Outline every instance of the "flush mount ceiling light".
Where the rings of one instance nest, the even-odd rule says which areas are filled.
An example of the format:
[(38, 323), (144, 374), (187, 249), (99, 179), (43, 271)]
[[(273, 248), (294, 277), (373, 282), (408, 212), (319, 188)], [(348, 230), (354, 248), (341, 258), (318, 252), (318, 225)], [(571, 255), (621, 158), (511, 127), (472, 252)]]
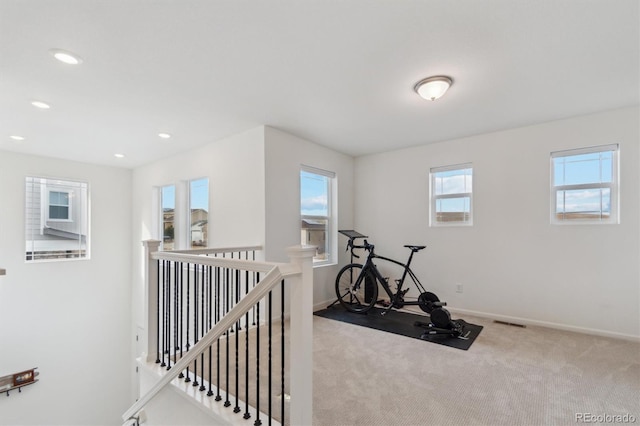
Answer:
[(55, 58), (61, 62), (72, 65), (77, 65), (82, 63), (82, 59), (77, 55), (65, 50), (57, 49), (51, 49), (50, 52)]
[(24, 137), (17, 135), (10, 135), (10, 138), (16, 141), (24, 141), (25, 139)]
[(30, 103), (35, 107), (36, 107), (40, 109), (49, 109), (50, 107), (50, 105), (44, 102), (36, 100), (35, 100)]
[(414, 87), (414, 89), (422, 98), (433, 101), (443, 96), (448, 89), (452, 84), (452, 79), (445, 76), (435, 76), (426, 78), (418, 82)]
[(116, 153), (115, 155), (114, 153), (114, 157), (119, 158), (124, 158), (125, 156), (125, 155), (120, 153)]
[(171, 134), (162, 132), (157, 134), (159, 135), (158, 136), (163, 139), (167, 139), (171, 138)]

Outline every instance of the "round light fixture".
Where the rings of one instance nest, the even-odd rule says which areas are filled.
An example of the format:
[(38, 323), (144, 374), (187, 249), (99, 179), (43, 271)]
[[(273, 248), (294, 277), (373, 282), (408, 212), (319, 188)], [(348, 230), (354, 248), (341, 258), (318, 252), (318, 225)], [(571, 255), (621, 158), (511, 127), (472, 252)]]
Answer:
[(24, 137), (17, 135), (10, 135), (10, 138), (16, 141), (24, 141), (25, 139)]
[(117, 153), (113, 155), (117, 158), (124, 158), (125, 156), (126, 155), (119, 153)]
[(422, 98), (433, 101), (443, 96), (452, 84), (452, 79), (445, 76), (434, 76), (432, 77), (426, 78), (418, 82), (414, 87), (414, 89)]
[(50, 107), (50, 105), (44, 102), (35, 100), (30, 103), (35, 107), (36, 107), (40, 109), (49, 109)]
[(58, 61), (68, 64), (73, 65), (77, 65), (82, 63), (82, 58), (68, 51), (63, 50), (59, 49), (51, 49), (50, 52)]
[(171, 138), (171, 134), (162, 132), (157, 134), (159, 135), (158, 136), (163, 139), (167, 139)]

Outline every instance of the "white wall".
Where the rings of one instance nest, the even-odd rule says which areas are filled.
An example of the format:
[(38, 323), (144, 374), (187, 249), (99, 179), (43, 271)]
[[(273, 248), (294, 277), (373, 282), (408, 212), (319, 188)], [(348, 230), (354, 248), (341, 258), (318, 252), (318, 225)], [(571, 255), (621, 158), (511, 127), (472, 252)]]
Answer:
[[(494, 317), (504, 316), (516, 320), (596, 333), (638, 338), (640, 334), (640, 285), (639, 172), (640, 144), (638, 107), (618, 110), (364, 157), (356, 158), (355, 225), (357, 230), (368, 235), (380, 254), (403, 259), (409, 254), (403, 244), (426, 244), (428, 248), (415, 256), (415, 270), (431, 289), (451, 306), (467, 312), (478, 312)], [(549, 155), (552, 151), (606, 144), (620, 143), (621, 173), (621, 223), (617, 225), (550, 226), (549, 188), (550, 184)], [(434, 167), (472, 162), (474, 170), (474, 225), (470, 227), (429, 228), (428, 224), (429, 168)], [(463, 284), (463, 294), (455, 293), (455, 283)]]
[[(144, 323), (144, 312), (142, 312), (144, 290), (143, 275), (143, 248), (141, 241), (152, 238), (156, 240), (160, 238), (155, 227), (158, 222), (154, 208), (154, 188), (165, 185), (176, 184), (197, 178), (209, 177), (209, 247), (222, 247), (264, 244), (264, 129), (263, 126), (214, 142), (198, 149), (193, 150), (140, 167), (133, 171), (133, 228), (131, 243), (133, 247), (133, 266), (132, 270), (134, 319), (136, 325), (142, 327)], [(181, 196), (177, 192), (176, 199)]]
[[(0, 424), (76, 425), (120, 424), (120, 416), (128, 408), (131, 398), (130, 384), (133, 371), (130, 356), (132, 343), (130, 331), (130, 242), (131, 172), (126, 170), (0, 151), (0, 267), (7, 269), (7, 275), (0, 278), (0, 376), (35, 367), (40, 371), (39, 382), (24, 388), (22, 394), (15, 391), (7, 398), (3, 393), (0, 405)], [(25, 264), (25, 247), (24, 196), (25, 178), (29, 175), (89, 181), (91, 202), (91, 260)]]
[[(271, 127), (265, 127), (266, 215), (266, 252), (267, 260), (288, 262), (285, 250), (287, 246), (300, 245), (300, 166), (306, 165), (336, 173), (338, 188), (337, 194), (338, 216), (337, 221), (338, 229), (353, 229), (353, 194), (354, 186), (353, 169), (354, 161), (352, 157), (337, 152)], [(330, 303), (335, 299), (334, 283), (338, 267), (347, 263), (344, 251), (345, 238), (340, 236), (335, 246), (339, 256), (339, 264), (314, 268), (314, 305)]]

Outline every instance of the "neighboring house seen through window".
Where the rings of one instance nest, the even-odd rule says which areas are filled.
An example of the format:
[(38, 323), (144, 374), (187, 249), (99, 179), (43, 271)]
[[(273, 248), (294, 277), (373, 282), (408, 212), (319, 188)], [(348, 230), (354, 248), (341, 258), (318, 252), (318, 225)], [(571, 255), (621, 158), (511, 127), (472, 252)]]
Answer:
[(190, 239), (189, 243), (191, 248), (206, 248), (208, 245), (208, 221), (209, 199), (209, 178), (203, 178), (189, 181), (189, 196), (190, 212), (189, 219)]
[(160, 188), (161, 222), (162, 246), (162, 250), (173, 250), (175, 243), (175, 213), (176, 208), (175, 185), (168, 185)]
[(208, 247), (209, 236), (208, 231), (209, 207), (209, 178), (199, 178), (157, 188), (160, 200), (160, 227), (159, 232), (162, 237), (162, 250), (168, 251), (173, 250), (204, 248)]
[(89, 257), (89, 195), (87, 183), (56, 179), (33, 177), (26, 177), (25, 182), (25, 200), (26, 204), (25, 225), (25, 257), (27, 262), (49, 260), (80, 259)]

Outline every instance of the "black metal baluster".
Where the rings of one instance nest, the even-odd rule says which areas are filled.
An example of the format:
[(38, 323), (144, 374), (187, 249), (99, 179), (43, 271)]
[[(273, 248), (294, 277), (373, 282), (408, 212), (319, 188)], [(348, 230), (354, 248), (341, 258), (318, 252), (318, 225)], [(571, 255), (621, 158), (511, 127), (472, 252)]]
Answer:
[(281, 396), (282, 394), (281, 403), (281, 425), (285, 425), (285, 357), (285, 315), (284, 317), (285, 309), (285, 281), (284, 278), (281, 282), (281, 311), (280, 315), (281, 321)]
[[(172, 262), (170, 260), (168, 264), (167, 283), (167, 331), (167, 370), (171, 369), (171, 321), (171, 280), (172, 282), (171, 266)], [(174, 270), (175, 272), (175, 265)]]
[[(254, 426), (259, 426), (263, 423), (260, 419), (260, 327), (256, 327), (256, 415), (257, 417), (254, 423)], [(257, 315), (259, 316), (259, 309), (260, 301), (255, 306)]]
[(157, 278), (157, 290), (156, 288), (157, 295), (156, 299), (157, 307), (156, 305), (157, 311), (157, 317), (156, 321), (157, 333), (156, 347), (157, 355), (155, 363), (158, 364), (160, 363), (160, 345), (161, 341), (160, 336), (160, 284), (161, 280), (160, 267), (160, 261), (158, 258), (157, 263), (157, 267), (158, 271)]
[[(194, 276), (194, 345), (198, 343), (199, 339), (198, 330), (198, 291), (199, 265), (195, 263), (194, 268), (195, 271)], [(194, 360), (194, 379), (192, 385), (194, 387), (199, 385), (197, 373), (198, 371), (198, 363), (197, 356)]]
[[(241, 411), (239, 404), (239, 341), (240, 319), (236, 320), (236, 328), (235, 351), (235, 403), (234, 412), (237, 413)], [(237, 268), (235, 271), (235, 304), (239, 303), (240, 295), (240, 272)]]
[[(216, 266), (216, 273), (214, 285), (215, 287), (215, 315), (216, 325), (220, 319), (220, 307), (221, 303), (220, 292), (220, 280), (221, 276), (220, 271), (220, 267)], [(216, 353), (217, 357), (216, 362), (216, 386), (217, 388), (215, 400), (219, 402), (222, 398), (220, 392), (220, 337), (217, 340), (217, 346)]]
[[(245, 383), (245, 412), (243, 416), (244, 419), (249, 419), (251, 415), (248, 408), (249, 394), (249, 334), (249, 310), (246, 311), (245, 318)], [(249, 272), (247, 269), (246, 273), (245, 288), (245, 297), (248, 293), (249, 289)]]
[(161, 368), (166, 366), (165, 360), (166, 346), (166, 266), (167, 260), (163, 261), (162, 277), (163, 281), (162, 290), (163, 321), (162, 330), (162, 347)]
[[(226, 332), (226, 349), (225, 370), (226, 374), (225, 381), (225, 392), (226, 394), (225, 399), (224, 406), (227, 407), (231, 405), (229, 398), (229, 373), (230, 375), (229, 366), (229, 355), (230, 349), (229, 345), (230, 333), (230, 328)], [(227, 315), (230, 309), (230, 296), (229, 269), (225, 267), (225, 315)]]
[[(204, 265), (202, 265), (201, 275), (201, 337), (204, 337), (205, 333), (206, 333), (205, 328), (205, 273), (206, 269)], [(204, 369), (204, 350), (200, 355), (201, 363), (201, 378), (202, 382), (199, 389), (200, 391), (204, 391), (206, 388), (204, 385), (204, 376), (205, 378)]]
[[(179, 283), (180, 287), (179, 300), (179, 340), (180, 358), (184, 357), (183, 356), (183, 348), (184, 344), (183, 337), (183, 313), (182, 308), (184, 303), (183, 294), (183, 286), (184, 268), (184, 264), (180, 261), (180, 272)], [(183, 378), (185, 377), (183, 371), (181, 371), (178, 377)]]
[[(254, 278), (252, 286), (252, 288), (255, 288), (256, 284), (260, 281), (260, 273), (258, 272), (254, 272)], [(254, 305), (253, 312), (253, 324), (255, 327), (256, 323), (256, 310), (255, 312), (256, 307)], [(255, 253), (254, 251), (253, 259), (255, 262)]]
[[(213, 270), (211, 265), (208, 268), (209, 273), (207, 287), (208, 285), (208, 299), (209, 303), (208, 316), (208, 329), (209, 331), (213, 328), (212, 319), (212, 313), (213, 309), (212, 302), (212, 274)], [(209, 359), (208, 362), (208, 376), (209, 388), (206, 396), (213, 396), (212, 385), (212, 345), (209, 345), (208, 352)]]
[[(272, 290), (268, 294), (268, 387), (267, 385), (268, 393), (268, 424), (271, 425), (272, 417)], [(284, 398), (284, 394), (282, 397)]]
[[(190, 325), (189, 321), (190, 317), (190, 310), (191, 300), (190, 295), (191, 273), (191, 264), (188, 264), (187, 271), (187, 280), (186, 285), (187, 289), (186, 306), (186, 339), (185, 343), (186, 351), (188, 352), (190, 348), (189, 337), (189, 331)], [(188, 366), (187, 365), (186, 371), (186, 375), (185, 382), (187, 383), (191, 382), (190, 373)]]
[[(172, 336), (173, 358), (169, 357), (170, 361), (173, 360), (174, 365), (176, 361), (177, 349), (177, 332), (178, 330), (177, 325), (178, 315), (177, 311), (178, 295), (178, 271), (179, 263), (174, 261), (173, 276), (172, 274), (173, 280), (172, 292), (173, 294), (173, 302), (171, 307), (173, 314), (171, 326), (173, 331)], [(170, 362), (168, 369), (172, 368)]]

